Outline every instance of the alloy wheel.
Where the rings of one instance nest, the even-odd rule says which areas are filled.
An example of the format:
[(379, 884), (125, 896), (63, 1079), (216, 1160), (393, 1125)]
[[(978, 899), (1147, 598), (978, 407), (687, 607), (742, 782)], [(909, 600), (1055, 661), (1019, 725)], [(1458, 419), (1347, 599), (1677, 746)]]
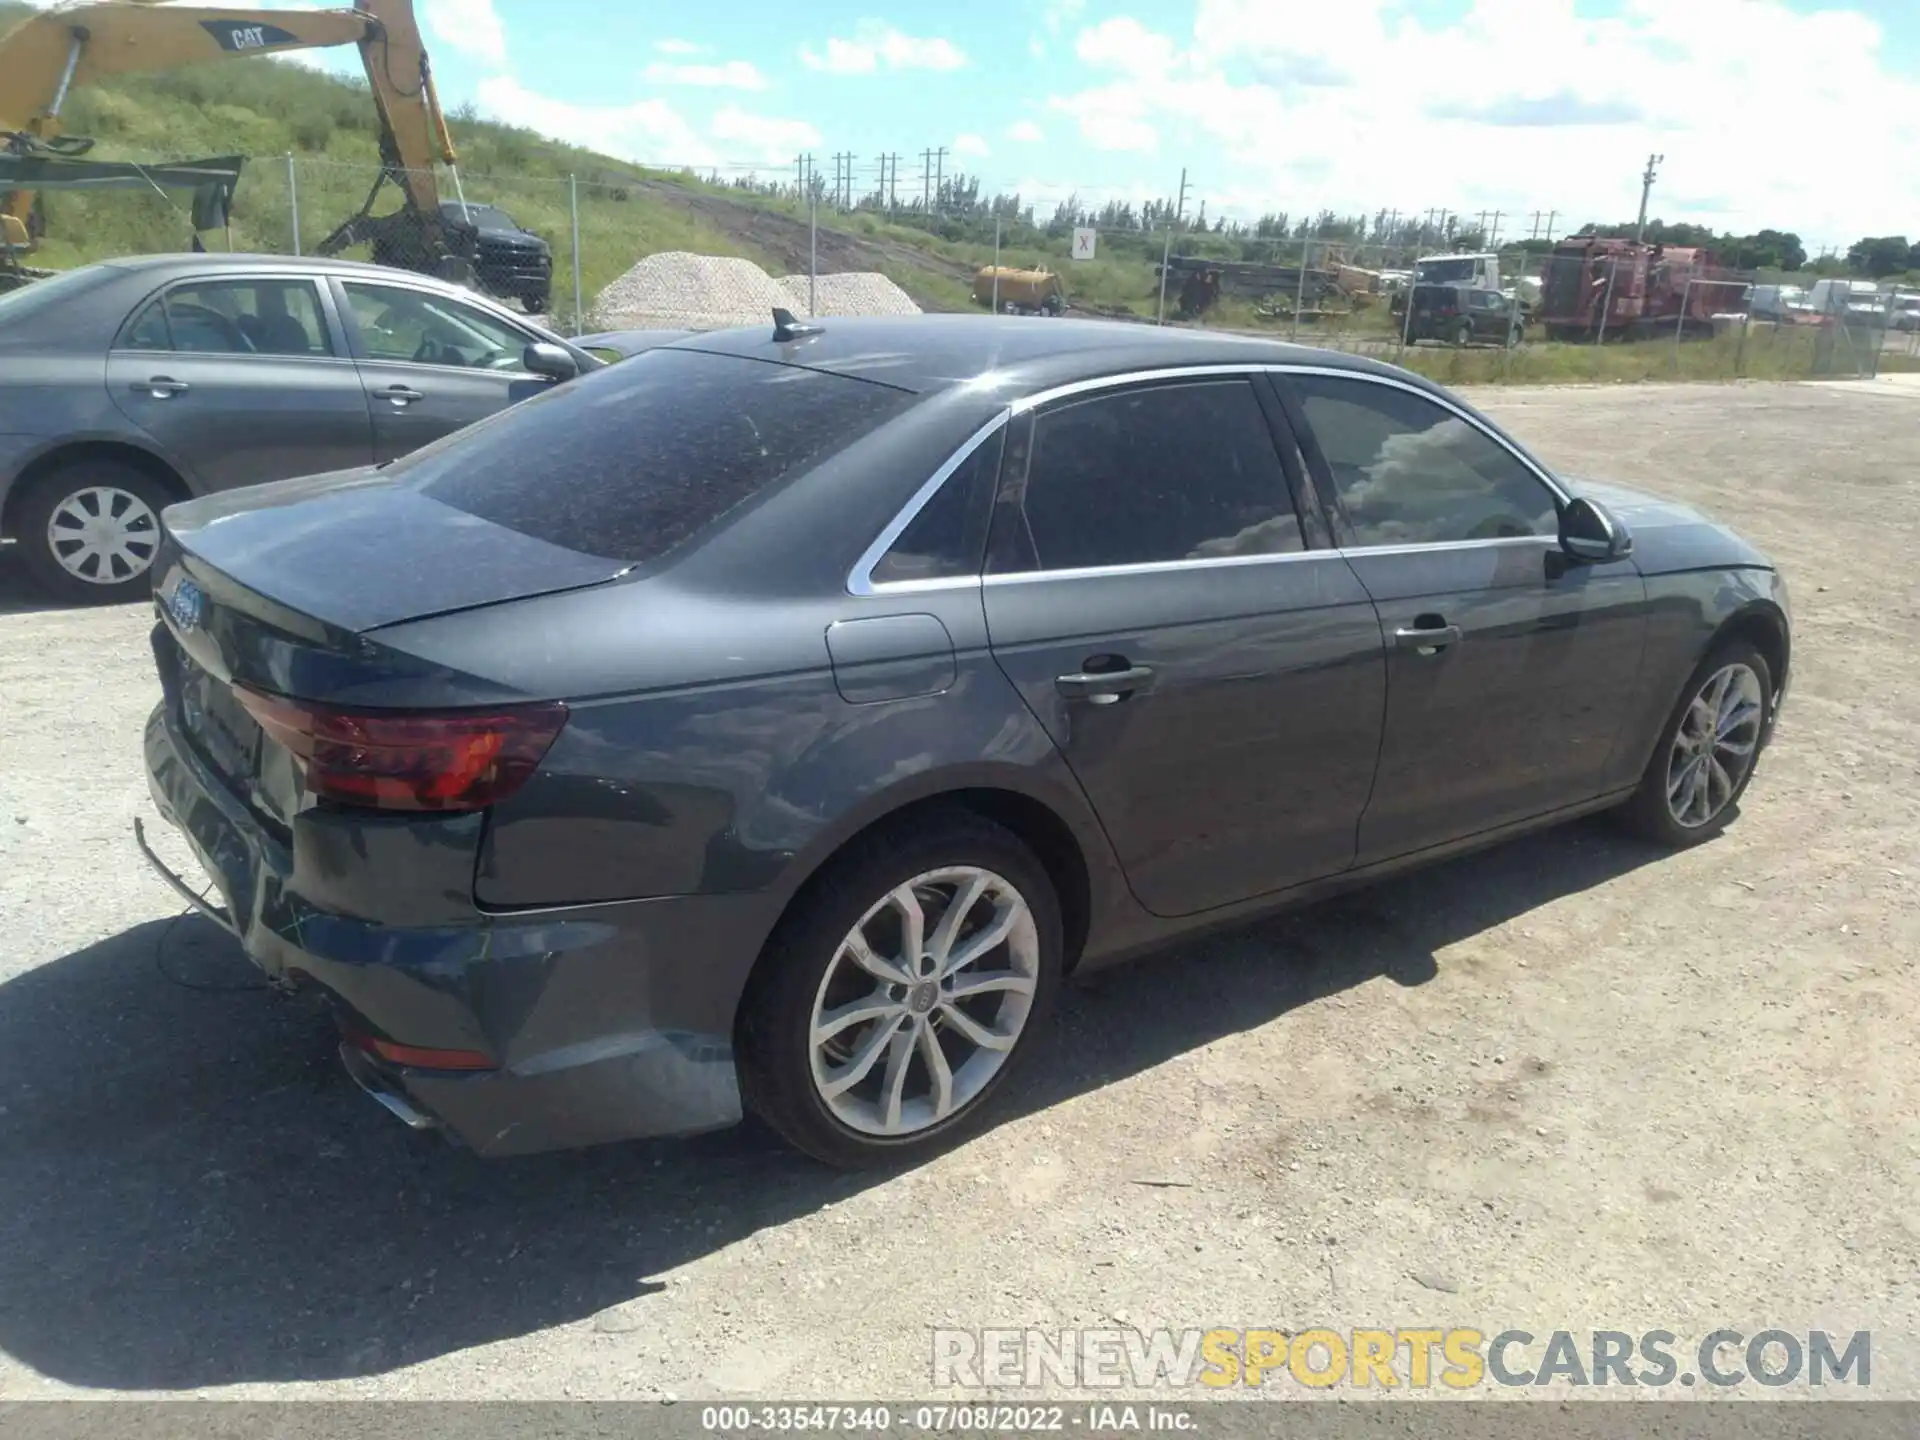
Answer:
[(1686, 829), (1696, 829), (1713, 821), (1737, 794), (1756, 757), (1764, 711), (1762, 683), (1752, 668), (1735, 662), (1716, 671), (1705, 680), (1685, 710), (1673, 738), (1666, 780), (1667, 805), (1673, 820)]
[(1025, 1028), (1039, 979), (1040, 945), (1033, 913), (1025, 897), (1003, 877), (981, 867), (955, 866), (927, 872), (893, 889), (872, 906), (841, 942), (818, 987), (809, 1019), (808, 1050), (815, 1091), (837, 1121), (860, 1134), (902, 1139), (941, 1123), (977, 1099), (1008, 1061)]
[(65, 572), (88, 584), (105, 586), (123, 583), (142, 574), (151, 564), (159, 542), (159, 524), (153, 509), (135, 493), (113, 486), (99, 485), (77, 490), (58, 503), (48, 518), (46, 530), (48, 549)]

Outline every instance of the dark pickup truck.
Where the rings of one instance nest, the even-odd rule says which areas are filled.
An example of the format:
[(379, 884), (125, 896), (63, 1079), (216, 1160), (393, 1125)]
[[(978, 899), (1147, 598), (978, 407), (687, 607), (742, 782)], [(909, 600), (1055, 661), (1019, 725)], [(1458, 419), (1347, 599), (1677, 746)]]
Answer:
[(544, 314), (551, 302), (553, 262), (551, 248), (543, 238), (520, 227), (507, 213), (493, 205), (465, 204), (455, 201), (442, 204), (441, 213), (455, 241), (456, 249), (470, 260), (478, 287), (490, 295), (519, 301), (529, 314)]

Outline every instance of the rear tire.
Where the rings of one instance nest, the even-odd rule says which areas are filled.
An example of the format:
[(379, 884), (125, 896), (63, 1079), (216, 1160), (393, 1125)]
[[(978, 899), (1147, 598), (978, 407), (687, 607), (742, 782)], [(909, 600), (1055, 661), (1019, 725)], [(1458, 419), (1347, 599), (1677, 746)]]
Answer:
[(1748, 641), (1735, 640), (1716, 647), (1690, 676), (1665, 723), (1636, 793), (1618, 812), (1623, 823), (1641, 836), (1671, 848), (1686, 848), (1713, 837), (1731, 823), (1772, 724), (1773, 681), (1766, 658)]
[[(871, 837), (840, 857), (776, 931), (750, 980), (736, 1027), (736, 1054), (745, 1105), (793, 1146), (828, 1164), (851, 1169), (916, 1162), (976, 1132), (1034, 1045), (1056, 995), (1063, 966), (1060, 906), (1045, 869), (1017, 836), (958, 808), (919, 817), (913, 825)], [(919, 911), (920, 954), (907, 963), (914, 909)], [(962, 902), (966, 907), (951, 927), (940, 924)]]
[(1472, 322), (1468, 320), (1461, 320), (1455, 328), (1454, 341), (1455, 345), (1459, 347), (1469, 346), (1475, 338)]
[(147, 472), (115, 459), (88, 459), (65, 465), (35, 480), (20, 505), (17, 538), (25, 566), (40, 589), (51, 598), (68, 604), (101, 605), (143, 600), (152, 593), (151, 564), (158, 551), (161, 511), (179, 497)]

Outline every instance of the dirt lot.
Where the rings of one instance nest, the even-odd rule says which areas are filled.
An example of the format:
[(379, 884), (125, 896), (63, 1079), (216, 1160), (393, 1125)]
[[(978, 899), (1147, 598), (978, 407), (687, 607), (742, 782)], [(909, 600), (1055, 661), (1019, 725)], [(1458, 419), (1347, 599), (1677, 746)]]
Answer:
[(315, 1397), (911, 1396), (930, 1392), (931, 1325), (1387, 1327), (1673, 1330), (1685, 1348), (1713, 1329), (1873, 1330), (1872, 1394), (1920, 1398), (1920, 974), (1920, 690), (1913, 637), (1920, 628), (1920, 389), (1881, 385), (1541, 390), (1476, 397), (1564, 469), (1658, 486), (1735, 523), (1788, 567), (1797, 606), (1796, 675), (1782, 730), (1738, 822), (1721, 841), (1678, 857), (1648, 852), (1593, 821), (1113, 971), (1069, 994), (1023, 1106), (992, 1135), (934, 1164), (885, 1181), (828, 1175), (751, 1133), (488, 1165), (406, 1132), (347, 1085), (316, 1022), (257, 991), (219, 933), (179, 909), (137, 859), (127, 827), (146, 808), (136, 738), (153, 696), (142, 611), (38, 612), (9, 572), (0, 645), (0, 1397), (146, 1392)]

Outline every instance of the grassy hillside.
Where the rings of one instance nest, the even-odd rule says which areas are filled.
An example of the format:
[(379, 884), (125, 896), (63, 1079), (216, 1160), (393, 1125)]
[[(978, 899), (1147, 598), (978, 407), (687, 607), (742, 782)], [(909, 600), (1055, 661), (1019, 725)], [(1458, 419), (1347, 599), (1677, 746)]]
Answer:
[[(571, 319), (574, 286), (568, 176), (578, 177), (581, 290), (586, 302), (646, 254), (672, 249), (749, 258), (774, 274), (803, 273), (815, 248), (822, 272), (878, 269), (930, 310), (970, 309), (971, 276), (994, 257), (994, 215), (1002, 216), (1004, 264), (1048, 266), (1063, 275), (1073, 307), (1087, 314), (1154, 316), (1160, 236), (1125, 224), (1102, 228), (1097, 261), (1073, 263), (1063, 223), (1042, 224), (1014, 197), (982, 197), (976, 181), (957, 178), (941, 214), (821, 211), (818, 237), (810, 235), (805, 206), (791, 196), (646, 169), (464, 113), (451, 119), (466, 198), (498, 204), (553, 244), (556, 264), (554, 310), (562, 325)], [(253, 157), (243, 173), (231, 222), (234, 249), (291, 251), (296, 194), (300, 248), (307, 252), (360, 206), (379, 168), (374, 106), (364, 84), (258, 58), (120, 79), (73, 92), (65, 116), (67, 133), (95, 137), (97, 158), (159, 160), (240, 153)], [(1811, 336), (1763, 346), (1646, 343), (1605, 348), (1528, 345), (1522, 352), (1416, 350), (1403, 362), (1451, 381), (1804, 375), (1813, 363)], [(191, 238), (188, 196), (125, 191), (43, 196), (48, 232), (37, 262), (58, 268), (121, 254), (186, 248)], [(1384, 305), (1299, 328), (1301, 340), (1394, 353)], [(1299, 242), (1203, 231), (1180, 240), (1188, 253), (1294, 261)], [(1293, 334), (1292, 322), (1260, 318), (1246, 302), (1227, 302), (1209, 314), (1207, 324)], [(0, 0), (0, 26), (10, 25), (20, 6)], [(1888, 367), (1911, 368), (1914, 359), (1888, 355)], [(396, 208), (391, 188), (376, 208)]]

